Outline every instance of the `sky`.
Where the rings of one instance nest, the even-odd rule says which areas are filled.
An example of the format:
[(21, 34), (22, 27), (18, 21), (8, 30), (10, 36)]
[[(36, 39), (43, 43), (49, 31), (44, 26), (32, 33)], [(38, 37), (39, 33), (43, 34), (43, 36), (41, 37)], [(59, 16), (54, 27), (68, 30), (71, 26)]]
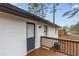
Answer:
[[(72, 6), (68, 4), (70, 3), (60, 3), (56, 8), (58, 9), (56, 13), (56, 17), (54, 18), (56, 18), (55, 23), (63, 27), (64, 26), (68, 26), (68, 27), (75, 24), (79, 21), (79, 13), (77, 13), (74, 17), (70, 18), (64, 17), (62, 16), (65, 12), (73, 9), (74, 8), (79, 7), (79, 5), (77, 4), (76, 4)], [(16, 4), (12, 4), (22, 9), (27, 10), (28, 8), (27, 4), (25, 3), (20, 3)], [(53, 20), (52, 14), (48, 13), (47, 14), (45, 18), (45, 19), (50, 21), (53, 22), (52, 18)]]

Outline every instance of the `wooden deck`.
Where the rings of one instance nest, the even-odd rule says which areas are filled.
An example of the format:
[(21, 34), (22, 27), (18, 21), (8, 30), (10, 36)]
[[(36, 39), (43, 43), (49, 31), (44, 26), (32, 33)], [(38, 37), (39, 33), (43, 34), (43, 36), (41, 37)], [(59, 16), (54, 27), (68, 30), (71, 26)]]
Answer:
[(42, 48), (40, 48), (36, 50), (27, 54), (27, 56), (69, 56), (67, 55), (62, 53), (56, 52), (53, 50), (49, 50)]

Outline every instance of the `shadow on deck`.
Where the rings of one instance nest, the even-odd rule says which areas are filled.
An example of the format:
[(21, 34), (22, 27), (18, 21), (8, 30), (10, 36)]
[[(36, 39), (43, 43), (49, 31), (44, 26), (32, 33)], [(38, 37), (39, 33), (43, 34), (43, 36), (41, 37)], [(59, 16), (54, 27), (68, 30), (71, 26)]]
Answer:
[(40, 48), (27, 54), (27, 56), (68, 56), (68, 55), (58, 52), (53, 51), (55, 50), (49, 50), (44, 48)]

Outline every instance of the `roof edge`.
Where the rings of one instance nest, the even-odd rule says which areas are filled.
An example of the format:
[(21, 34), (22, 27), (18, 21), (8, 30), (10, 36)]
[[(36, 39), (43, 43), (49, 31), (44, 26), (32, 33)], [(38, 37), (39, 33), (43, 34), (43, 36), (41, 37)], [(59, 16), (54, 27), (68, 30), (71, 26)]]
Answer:
[(42, 18), (31, 13), (22, 9), (15, 6), (11, 4), (7, 3), (0, 3), (0, 11), (4, 12), (18, 16), (26, 18), (29, 18), (33, 20), (43, 22), (43, 23), (51, 25), (55, 27), (59, 28), (62, 27), (49, 21), (44, 19), (45, 18)]

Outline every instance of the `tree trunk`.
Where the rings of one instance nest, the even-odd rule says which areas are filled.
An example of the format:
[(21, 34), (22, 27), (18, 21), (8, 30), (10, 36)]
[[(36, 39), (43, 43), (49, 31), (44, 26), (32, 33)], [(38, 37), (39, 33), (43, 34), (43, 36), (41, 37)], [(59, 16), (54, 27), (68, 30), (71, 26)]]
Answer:
[(55, 23), (55, 3), (53, 3), (53, 23)]

